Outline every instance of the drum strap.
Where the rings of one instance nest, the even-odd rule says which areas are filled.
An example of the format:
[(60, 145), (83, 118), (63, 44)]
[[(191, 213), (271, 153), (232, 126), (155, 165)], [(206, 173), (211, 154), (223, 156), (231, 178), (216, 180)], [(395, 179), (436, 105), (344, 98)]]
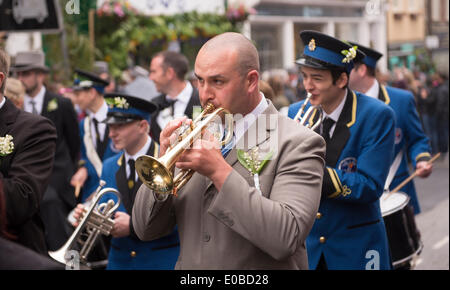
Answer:
[(389, 187), (400, 165), (402, 159), (403, 151), (404, 150), (400, 150), (396, 156), (396, 157), (390, 168), (387, 178), (385, 183), (384, 190), (388, 192), (389, 191)]

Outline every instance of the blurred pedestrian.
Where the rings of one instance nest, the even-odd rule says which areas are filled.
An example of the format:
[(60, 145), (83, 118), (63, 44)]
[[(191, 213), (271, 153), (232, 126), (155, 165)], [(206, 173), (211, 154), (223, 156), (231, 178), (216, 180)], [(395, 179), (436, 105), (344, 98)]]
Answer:
[(436, 111), (438, 139), (438, 149), (441, 153), (443, 158), (445, 158), (445, 154), (448, 152), (449, 125), (449, 90), (447, 77), (443, 73), (437, 72), (433, 77), (435, 86), (432, 90), (432, 94), (435, 94), (436, 100)]
[(158, 110), (152, 116), (150, 134), (155, 141), (159, 143), (159, 139), (161, 131), (169, 122), (175, 118), (185, 116), (194, 119), (194, 114), (201, 110), (194, 111), (194, 107), (200, 108), (200, 103), (197, 89), (190, 84), (185, 78), (189, 68), (189, 64), (187, 58), (183, 55), (179, 53), (171, 51), (164, 51), (155, 55), (152, 59), (150, 65), (150, 73), (149, 77), (154, 83), (158, 91), (161, 95), (152, 100), (158, 105)]

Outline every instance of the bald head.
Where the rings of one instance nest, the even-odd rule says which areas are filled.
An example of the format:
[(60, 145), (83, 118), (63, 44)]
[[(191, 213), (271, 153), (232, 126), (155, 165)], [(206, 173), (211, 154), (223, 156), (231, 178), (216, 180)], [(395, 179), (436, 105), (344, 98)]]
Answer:
[(228, 32), (216, 36), (205, 43), (199, 51), (199, 55), (203, 53), (218, 53), (226, 50), (229, 54), (237, 56), (236, 60), (237, 60), (238, 69), (239, 73), (243, 76), (247, 74), (250, 70), (255, 70), (259, 72), (260, 67), (259, 62), (259, 58), (258, 53), (256, 48), (251, 41), (241, 34), (232, 32)]

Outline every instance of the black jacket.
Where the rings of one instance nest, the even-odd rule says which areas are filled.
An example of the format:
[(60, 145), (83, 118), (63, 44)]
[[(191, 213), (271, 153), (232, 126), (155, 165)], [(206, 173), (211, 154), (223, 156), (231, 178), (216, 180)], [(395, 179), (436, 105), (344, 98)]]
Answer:
[(14, 148), (13, 152), (0, 158), (0, 178), (3, 182), (6, 205), (6, 213), (8, 224), (8, 231), (19, 238), (17, 242), (40, 253), (47, 254), (44, 236), (44, 227), (39, 212), (40, 205), (44, 193), (49, 183), (53, 165), (57, 138), (54, 126), (48, 119), (19, 110), (12, 102), (7, 99), (4, 105), (0, 110), (0, 138), (8, 134), (13, 137)]
[[(158, 106), (158, 110), (152, 114), (151, 119), (151, 124), (150, 135), (152, 139), (159, 143), (160, 134), (162, 130), (156, 121), (159, 113), (167, 107), (166, 103), (166, 95), (161, 95), (151, 100)], [(187, 106), (184, 113), (187, 117), (192, 119), (193, 111), (193, 106), (200, 106), (199, 94), (197, 89), (194, 87), (192, 92), (191, 97)]]
[(59, 195), (62, 200), (67, 204), (69, 208), (73, 208), (76, 204), (73, 188), (70, 185), (70, 180), (76, 169), (76, 165), (79, 158), (80, 150), (80, 142), (81, 142), (76, 112), (70, 100), (61, 96), (52, 93), (46, 90), (41, 115), (52, 121), (57, 131), (57, 136), (55, 158), (53, 169), (49, 186), (53, 188)]

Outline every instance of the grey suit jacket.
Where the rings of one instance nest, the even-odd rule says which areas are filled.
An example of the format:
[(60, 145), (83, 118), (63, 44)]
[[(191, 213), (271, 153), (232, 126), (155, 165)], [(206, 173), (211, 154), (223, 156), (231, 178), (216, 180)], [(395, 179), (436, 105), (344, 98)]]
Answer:
[(310, 130), (279, 114), (269, 101), (269, 106), (243, 136), (244, 142), (238, 142), (238, 146), (245, 143), (247, 151), (256, 145), (260, 148), (270, 147), (275, 153), (260, 174), (260, 186), (262, 194), (255, 188), (253, 176), (242, 166), (237, 157), (237, 149), (233, 148), (225, 160), (234, 168), (219, 192), (209, 179), (195, 172), (192, 178), (178, 193), (177, 197), (170, 195), (162, 201), (156, 199), (154, 193), (144, 185), (138, 191), (132, 212), (133, 226), (138, 237), (143, 240), (153, 240), (169, 234), (177, 224), (180, 238), (180, 253), (175, 269), (307, 269), (308, 265), (305, 243), (306, 238), (313, 225), (320, 201), (325, 151), (325, 143), (322, 137)]

